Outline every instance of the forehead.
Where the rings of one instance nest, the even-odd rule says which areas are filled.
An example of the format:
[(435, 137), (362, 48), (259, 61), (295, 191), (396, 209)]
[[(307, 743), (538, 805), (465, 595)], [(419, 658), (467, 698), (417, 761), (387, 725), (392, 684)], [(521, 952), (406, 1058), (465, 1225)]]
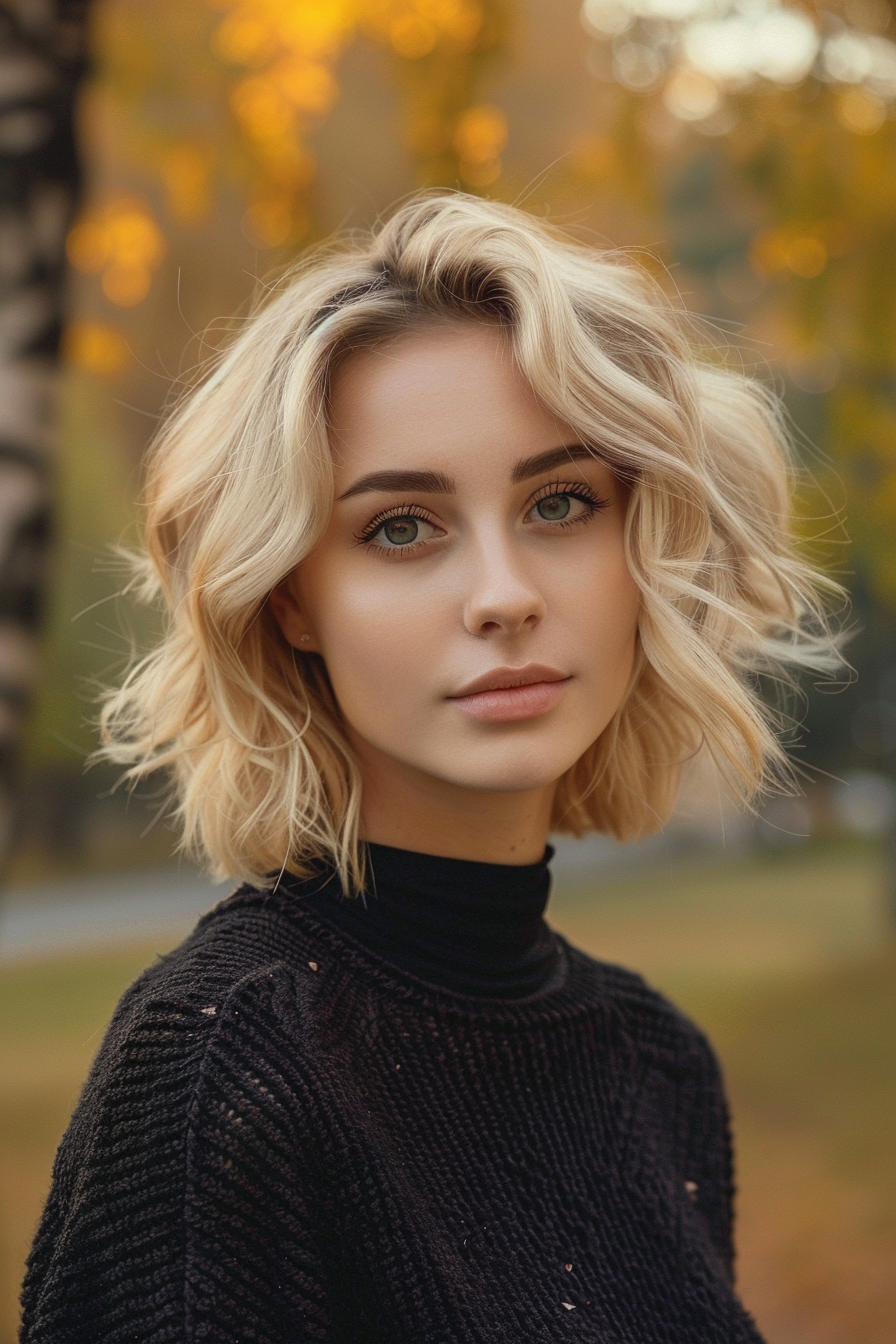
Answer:
[(470, 456), (481, 461), (510, 460), (570, 438), (571, 428), (542, 406), (514, 364), (508, 340), (496, 326), (469, 322), (406, 333), (389, 343), (351, 355), (334, 376), (330, 408), (330, 434), (337, 476), (362, 469), (431, 466), (454, 467)]

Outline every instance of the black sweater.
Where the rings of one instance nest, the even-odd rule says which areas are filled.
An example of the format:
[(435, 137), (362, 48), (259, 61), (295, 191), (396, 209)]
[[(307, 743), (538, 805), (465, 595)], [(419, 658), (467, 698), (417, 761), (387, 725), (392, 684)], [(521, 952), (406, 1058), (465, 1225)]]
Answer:
[(374, 895), (349, 903), (331, 880), (283, 881), (274, 892), (242, 889), (211, 912), (183, 944), (140, 976), (118, 1006), (58, 1155), (49, 1199), (33, 1248), (23, 1294), (23, 1340), (30, 1344), (101, 1344), (199, 1340), (214, 1344), (555, 1344), (564, 1340), (612, 1344), (762, 1344), (732, 1287), (731, 1161), (725, 1100), (713, 1051), (693, 1024), (632, 972), (593, 960), (551, 931), (542, 918), (549, 890), (546, 863), (519, 867), (468, 863), (371, 846)]

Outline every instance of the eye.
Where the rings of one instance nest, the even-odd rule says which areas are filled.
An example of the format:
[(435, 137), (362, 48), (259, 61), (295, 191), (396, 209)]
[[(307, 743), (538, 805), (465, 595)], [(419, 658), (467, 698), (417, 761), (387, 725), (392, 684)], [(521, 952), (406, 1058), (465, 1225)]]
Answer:
[(439, 529), (417, 510), (406, 506), (397, 508), (392, 512), (376, 516), (356, 538), (358, 543), (376, 549), (395, 552), (409, 550), (439, 534)]
[(381, 538), (378, 544), (386, 544), (397, 547), (409, 545), (423, 538), (421, 534), (427, 526), (432, 527), (423, 521), (407, 514), (401, 517), (393, 518), (380, 526), (373, 538)]
[(587, 522), (599, 511), (607, 507), (608, 503), (585, 485), (562, 487), (560, 483), (550, 483), (540, 491), (527, 515), (527, 521), (553, 523), (563, 526), (571, 526), (580, 522)]
[(538, 501), (535, 506), (535, 511), (544, 519), (548, 521), (555, 521), (565, 518), (570, 515), (573, 505), (573, 500), (569, 495), (555, 494)]

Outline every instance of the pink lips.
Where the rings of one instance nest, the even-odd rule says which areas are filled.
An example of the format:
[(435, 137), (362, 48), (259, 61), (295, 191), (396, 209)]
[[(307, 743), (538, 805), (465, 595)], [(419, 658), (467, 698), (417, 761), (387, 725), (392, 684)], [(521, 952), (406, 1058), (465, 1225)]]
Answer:
[(528, 719), (545, 713), (558, 702), (571, 678), (553, 668), (534, 664), (520, 668), (499, 668), (469, 683), (458, 695), (449, 697), (453, 703), (472, 716), (489, 722), (508, 722)]

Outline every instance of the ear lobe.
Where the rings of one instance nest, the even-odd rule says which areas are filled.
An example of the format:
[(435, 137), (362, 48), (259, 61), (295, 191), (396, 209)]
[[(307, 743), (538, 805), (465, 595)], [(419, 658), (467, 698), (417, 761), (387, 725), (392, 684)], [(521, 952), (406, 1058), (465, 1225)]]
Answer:
[(318, 651), (309, 625), (292, 590), (291, 574), (275, 586), (268, 597), (268, 605), (281, 632), (288, 643), (302, 652), (314, 652)]

